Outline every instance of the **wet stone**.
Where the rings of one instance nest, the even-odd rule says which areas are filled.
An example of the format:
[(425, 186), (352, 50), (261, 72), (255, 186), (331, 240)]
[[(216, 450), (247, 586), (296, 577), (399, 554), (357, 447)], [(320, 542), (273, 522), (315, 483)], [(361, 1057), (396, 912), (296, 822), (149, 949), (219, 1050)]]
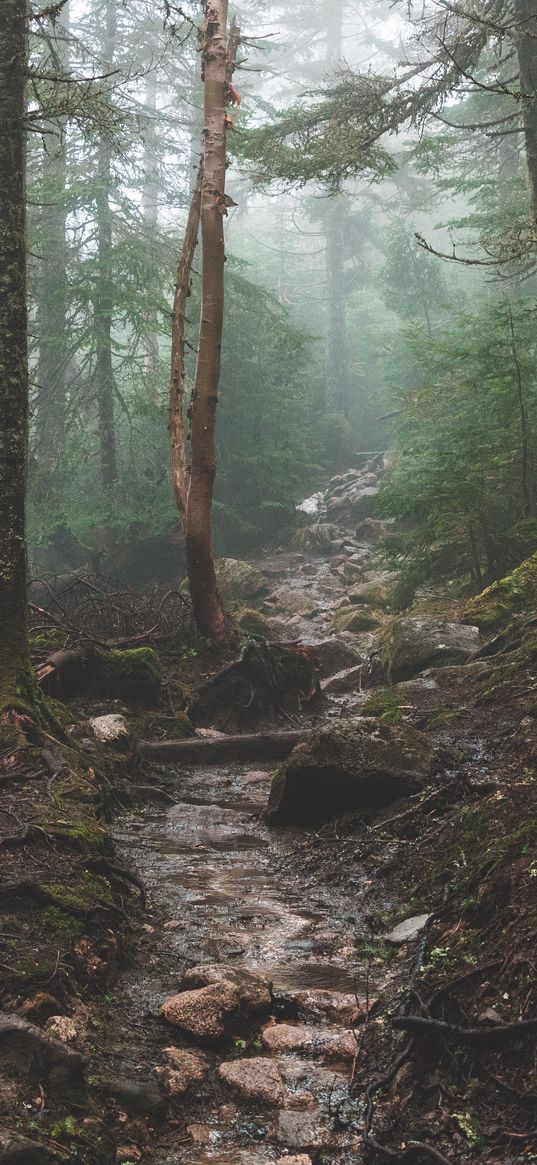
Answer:
[(231, 967), (225, 964), (203, 964), (188, 969), (185, 973), (182, 980), (182, 986), (186, 988), (206, 987), (210, 985), (231, 985), (238, 990), (241, 1014), (244, 1018), (270, 1012), (272, 1004), (271, 984), (268, 978), (240, 968)]
[(349, 1025), (353, 1026), (364, 1021), (369, 1010), (371, 1010), (375, 1002), (374, 998), (360, 998), (348, 993), (337, 992), (319, 988), (297, 993), (295, 997), (301, 1016), (327, 1020), (344, 1025)]
[(385, 940), (390, 943), (396, 945), (415, 940), (425, 928), (432, 916), (429, 914), (422, 914), (407, 919), (400, 923), (385, 936)]
[(246, 1101), (255, 1101), (265, 1104), (277, 1106), (283, 1103), (286, 1094), (286, 1090), (281, 1072), (276, 1064), (269, 1059), (258, 1057), (257, 1058), (236, 1060), (222, 1063), (218, 1071), (221, 1080), (240, 1094)]
[(220, 982), (196, 990), (186, 991), (170, 997), (161, 1006), (160, 1013), (167, 1022), (177, 1027), (194, 1040), (207, 1041), (216, 1041), (222, 1039), (232, 1027), (233, 1019), (237, 1017), (240, 1009), (240, 993), (236, 986), (228, 982)]
[(168, 1062), (166, 1066), (157, 1068), (155, 1072), (167, 1093), (171, 1095), (183, 1095), (194, 1085), (202, 1082), (209, 1070), (209, 1060), (201, 1053), (173, 1047), (164, 1049), (164, 1055)]

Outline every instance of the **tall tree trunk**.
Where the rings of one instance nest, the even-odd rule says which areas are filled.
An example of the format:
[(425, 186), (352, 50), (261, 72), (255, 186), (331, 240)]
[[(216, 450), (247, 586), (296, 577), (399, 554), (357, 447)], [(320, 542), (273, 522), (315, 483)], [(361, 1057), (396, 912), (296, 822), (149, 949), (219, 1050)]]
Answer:
[[(144, 169), (142, 193), (142, 210), (146, 235), (150, 244), (154, 241), (158, 226), (158, 198), (159, 194), (157, 137), (156, 128), (157, 94), (157, 79), (155, 70), (151, 66), (145, 77), (145, 102), (148, 113), (143, 134), (144, 150), (143, 163)], [(155, 309), (149, 309), (145, 364), (147, 372), (151, 375), (155, 373), (158, 364), (159, 354), (158, 332)]]
[[(325, 353), (326, 381), (326, 404), (330, 409), (348, 414), (347, 356), (346, 349), (346, 298), (345, 275), (345, 227), (346, 207), (343, 197), (338, 195), (328, 206), (325, 230), (327, 294), (327, 315)], [(335, 68), (341, 62), (343, 50), (343, 12), (344, 0), (326, 0), (326, 59), (328, 67)]]
[[(112, 358), (112, 324), (114, 305), (114, 294), (112, 270), (112, 217), (110, 203), (112, 149), (110, 139), (105, 128), (102, 132), (98, 147), (97, 167), (96, 212), (97, 240), (97, 275), (94, 305), (94, 327), (95, 361), (94, 380), (98, 414), (101, 469), (102, 486), (107, 490), (116, 483), (118, 478), (114, 408), (115, 385)], [(103, 63), (108, 70), (112, 65), (115, 51), (116, 29), (116, 0), (106, 0), (105, 27), (103, 42)]]
[(226, 637), (225, 616), (218, 589), (212, 552), (211, 515), (214, 480), (216, 471), (215, 427), (220, 369), (224, 303), (224, 236), (226, 153), (225, 107), (227, 80), (227, 22), (228, 0), (206, 0), (203, 36), (204, 122), (204, 156), (201, 205), (202, 269), (202, 303), (196, 374), (191, 406), (191, 461), (186, 513), (186, 547), (189, 583), (195, 618), (201, 633), (221, 643)]
[(537, 226), (537, 47), (537, 11), (533, 0), (514, 0), (515, 23), (515, 39), (519, 68), (525, 150), (530, 185), (532, 212), (535, 225)]
[(199, 234), (203, 167), (200, 163), (197, 181), (192, 195), (183, 244), (178, 264), (172, 318), (171, 373), (168, 422), (171, 448), (171, 473), (175, 499), (184, 524), (186, 516), (187, 492), (187, 475), (184, 415), (185, 381), (185, 330), (187, 301), (190, 295), (192, 265)]
[(33, 688), (27, 629), (27, 585), (25, 539), (25, 497), (27, 458), (28, 414), (27, 314), (26, 303), (25, 143), (25, 77), (27, 53), (26, 24), (27, 0), (4, 0), (2, 8), (2, 34), (0, 38), (0, 294), (2, 307), (0, 315), (0, 713), (13, 708), (27, 710), (33, 703)]
[[(66, 229), (66, 118), (49, 126), (50, 133), (45, 136), (42, 166), (40, 239), (41, 243), (41, 261), (36, 283), (37, 317), (39, 348), (37, 371), (36, 456), (49, 481), (56, 469), (64, 447), (69, 354), (67, 326), (68, 299)], [(65, 4), (55, 19), (51, 20), (48, 34), (51, 46), (50, 61), (53, 71), (66, 71), (68, 65), (69, 5)]]

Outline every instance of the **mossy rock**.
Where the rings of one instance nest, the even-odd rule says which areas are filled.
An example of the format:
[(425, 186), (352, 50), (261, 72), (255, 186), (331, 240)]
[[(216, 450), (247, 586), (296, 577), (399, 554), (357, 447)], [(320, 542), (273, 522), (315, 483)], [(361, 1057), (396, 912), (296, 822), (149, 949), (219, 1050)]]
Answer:
[(432, 752), (425, 738), (411, 728), (401, 725), (390, 725), (378, 719), (358, 717), (325, 726), (306, 735), (273, 777), (268, 808), (270, 820), (297, 822), (321, 820), (345, 811), (384, 806), (401, 797), (419, 791), (427, 781), (432, 769)]
[(153, 649), (146, 647), (129, 649), (117, 649), (109, 651), (97, 651), (94, 670), (98, 687), (107, 695), (119, 698), (131, 699), (138, 702), (156, 703), (159, 699), (161, 686), (161, 671), (158, 657)]
[(178, 711), (174, 717), (174, 734), (180, 739), (185, 739), (194, 736), (196, 731), (195, 728), (185, 711)]
[(268, 639), (273, 639), (274, 635), (268, 619), (255, 609), (245, 607), (238, 611), (235, 617), (238, 626), (241, 632), (254, 637)]
[(357, 633), (372, 630), (380, 626), (381, 622), (380, 617), (368, 608), (364, 606), (360, 608), (354, 607), (349, 608), (345, 607), (336, 612), (332, 617), (330, 625), (331, 630), (338, 632), (344, 631), (348, 631)]
[(217, 559), (215, 565), (218, 588), (224, 603), (236, 604), (248, 599), (256, 598), (266, 594), (270, 589), (268, 582), (264, 575), (245, 561), (228, 558)]
[(465, 623), (471, 622), (484, 631), (494, 631), (506, 625), (512, 615), (518, 612), (534, 609), (537, 599), (537, 554), (534, 554), (501, 580), (491, 585), (469, 602), (464, 611), (462, 618)]
[(393, 687), (378, 689), (367, 700), (362, 709), (362, 715), (377, 717), (390, 724), (396, 724), (400, 722), (402, 717), (401, 709), (402, 697)]
[(433, 618), (420, 618), (412, 616), (402, 616), (392, 620), (381, 634), (381, 661), (389, 682), (396, 682), (408, 679), (431, 667), (463, 663), (481, 646), (477, 627), (453, 623), (445, 623)]
[(333, 552), (335, 543), (341, 538), (341, 531), (336, 525), (329, 523), (316, 523), (298, 530), (292, 540), (293, 546), (302, 553), (321, 554), (329, 554)]
[(388, 574), (384, 575), (379, 574), (377, 578), (367, 579), (359, 583), (349, 592), (349, 597), (352, 604), (367, 604), (382, 608), (390, 606), (393, 598), (395, 585), (394, 576)]

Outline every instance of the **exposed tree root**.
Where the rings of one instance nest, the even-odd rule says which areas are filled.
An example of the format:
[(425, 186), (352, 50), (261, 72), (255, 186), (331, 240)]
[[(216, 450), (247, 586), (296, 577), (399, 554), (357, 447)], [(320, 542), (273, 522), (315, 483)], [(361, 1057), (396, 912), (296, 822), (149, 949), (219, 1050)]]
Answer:
[(519, 1022), (491, 1027), (475, 1028), (465, 1028), (434, 1018), (418, 1016), (395, 1016), (391, 1022), (395, 1029), (414, 1032), (419, 1036), (433, 1034), (473, 1047), (484, 1047), (495, 1048), (510, 1044), (530, 1033), (537, 1030), (537, 1019), (533, 1019)]

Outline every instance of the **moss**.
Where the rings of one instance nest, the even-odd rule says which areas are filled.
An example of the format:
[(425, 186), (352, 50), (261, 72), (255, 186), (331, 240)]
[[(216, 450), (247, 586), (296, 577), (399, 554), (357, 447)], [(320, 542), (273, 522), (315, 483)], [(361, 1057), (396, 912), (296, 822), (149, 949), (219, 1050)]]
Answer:
[(270, 625), (266, 617), (256, 610), (251, 608), (242, 608), (235, 616), (237, 625), (241, 631), (254, 637), (268, 639), (272, 639), (272, 634)]
[(380, 689), (368, 698), (362, 709), (362, 715), (377, 717), (390, 724), (399, 724), (402, 718), (401, 703), (401, 695), (392, 688), (386, 688)]
[(116, 649), (108, 651), (97, 650), (95, 661), (95, 674), (98, 685), (106, 694), (114, 697), (130, 699), (141, 702), (158, 702), (161, 685), (161, 671), (158, 657), (153, 649), (145, 647), (130, 649)]
[(67, 914), (59, 908), (51, 905), (44, 910), (42, 917), (48, 931), (58, 939), (66, 943), (71, 943), (82, 937), (84, 930), (84, 923), (79, 919)]
[(174, 717), (174, 733), (176, 733), (178, 738), (182, 739), (194, 736), (196, 731), (188, 715), (183, 711), (178, 711)]
[(427, 728), (430, 729), (437, 727), (449, 726), (457, 721), (461, 714), (461, 709), (452, 708), (450, 709), (444, 709), (437, 712), (427, 720)]
[(54, 897), (55, 901), (59, 908), (64, 904), (66, 908), (87, 909), (98, 903), (107, 904), (112, 904), (112, 894), (108, 881), (103, 877), (83, 872), (79, 875), (76, 886), (59, 883), (48, 883), (43, 888)]
[(105, 828), (99, 825), (96, 819), (88, 816), (64, 820), (55, 818), (49, 827), (57, 837), (74, 845), (82, 850), (100, 852), (107, 847), (108, 832)]
[(463, 621), (473, 623), (483, 630), (492, 630), (499, 629), (507, 623), (511, 615), (534, 607), (537, 600), (537, 554), (534, 554), (504, 578), (488, 587), (468, 603), (463, 614)]
[(374, 629), (380, 625), (381, 619), (367, 607), (344, 607), (335, 613), (330, 624), (331, 629), (335, 631), (349, 631), (357, 633)]

